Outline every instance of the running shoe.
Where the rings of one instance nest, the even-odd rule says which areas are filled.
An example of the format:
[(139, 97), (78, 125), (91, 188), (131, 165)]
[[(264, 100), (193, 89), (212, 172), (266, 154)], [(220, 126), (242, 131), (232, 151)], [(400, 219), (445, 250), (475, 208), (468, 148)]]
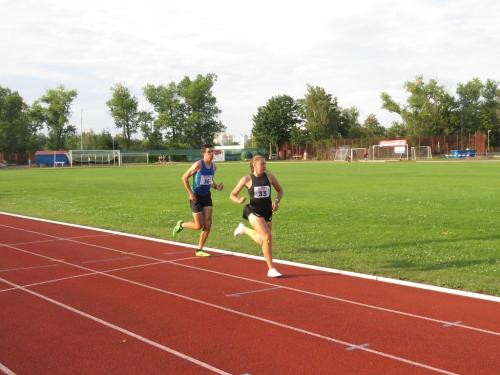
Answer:
[(176, 237), (178, 233), (180, 233), (183, 229), (182, 225), (183, 221), (181, 220), (179, 220), (174, 228), (172, 233), (173, 237)]
[(241, 223), (239, 223), (239, 224), (236, 229), (235, 228), (233, 235), (234, 233), (234, 237), (236, 237), (242, 234), (244, 234), (244, 228), (245, 228), (243, 224)]
[(273, 278), (277, 278), (282, 276), (282, 274), (278, 272), (275, 268), (272, 268), (268, 270), (267, 276)]
[(211, 254), (206, 252), (205, 251), (201, 249), (197, 249), (195, 252), (196, 256), (203, 257), (207, 257), (211, 256)]

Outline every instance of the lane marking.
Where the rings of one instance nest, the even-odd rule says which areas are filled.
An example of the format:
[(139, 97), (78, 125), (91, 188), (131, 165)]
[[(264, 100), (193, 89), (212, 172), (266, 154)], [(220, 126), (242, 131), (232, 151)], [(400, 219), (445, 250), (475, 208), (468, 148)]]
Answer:
[(456, 322), (450, 322), (446, 324), (443, 324), (443, 328), (444, 327), (459, 326), (461, 326), (459, 325), (463, 322), (459, 321), (454, 321)]
[(244, 292), (234, 293), (229, 294), (225, 294), (226, 297), (239, 297), (242, 295), (258, 293), (270, 291), (282, 288), (279, 286), (276, 287), (268, 288)]
[[(405, 312), (398, 310), (387, 308), (377, 306), (337, 297), (331, 296), (296, 288), (290, 287), (280, 284), (276, 284), (269, 282), (257, 280), (236, 275), (226, 273), (176, 262), (181, 260), (199, 258), (197, 257), (189, 257), (180, 259), (167, 261), (166, 263), (186, 268), (210, 273), (264, 285), (275, 286), (280, 286), (284, 289), (326, 299), (350, 304), (358, 306), (385, 312), (432, 322), (440, 324), (440, 325), (449, 323), (443, 320)], [(476, 327), (463, 324), (459, 324), (457, 327), (483, 333), (500, 336), (500, 332), (493, 331)], [(105, 246), (85, 243), (77, 240), (68, 240), (71, 242), (107, 250), (123, 254), (123, 251)], [(162, 259), (139, 254), (134, 254), (134, 256), (150, 260), (159, 261)], [(27, 229), (9, 226), (0, 223), (0, 226), (8, 227), (31, 233), (38, 233)], [(11, 247), (11, 245), (4, 244), (6, 246)], [(46, 235), (49, 236), (57, 238), (56, 236)]]
[(165, 255), (182, 254), (192, 253), (194, 252), (189, 250), (185, 250), (183, 251), (178, 251), (172, 252), (162, 253)]
[[(223, 311), (238, 315), (300, 333), (327, 341), (339, 344), (348, 347), (355, 346), (355, 344), (331, 337), (320, 334), (293, 326), (268, 319), (208, 302), (191, 297), (178, 293), (152, 286), (114, 275), (105, 273), (67, 262), (61, 261), (62, 263), (86, 270), (118, 280), (175, 297)], [(422, 363), (364, 347), (358, 349), (360, 350), (383, 357), (418, 367), (424, 368), (433, 371), (449, 375), (458, 375), (458, 374)], [(9, 245), (7, 246), (23, 252), (47, 259), (51, 259), (50, 257), (22, 249), (18, 249)], [(3, 281), (11, 285), (17, 286), (17, 285), (0, 277), (0, 281)], [(19, 286), (22, 290), (32, 293), (37, 293), (26, 288)]]
[[(496, 302), (500, 302), (500, 296), (495, 296), (483, 294), (419, 283), (377, 276), (319, 266), (304, 264), (296, 262), (274, 259), (276, 263), (289, 265), (305, 269), (316, 270), (326, 273), (344, 275), (386, 283), (399, 285), (414, 288), (435, 291), (443, 293), (471, 298)], [(173, 245), (179, 247), (196, 249), (197, 246), (184, 243), (122, 232), (87, 226), (27, 216), (0, 211), (0, 215), (3, 215), (28, 220), (41, 222), (93, 231), (131, 238), (145, 240), (158, 243)], [(206, 247), (207, 250), (221, 254), (236, 256), (240, 258), (244, 258), (258, 260), (264, 260), (264, 257), (214, 248)], [(18, 227), (7, 226), (16, 229), (25, 230)]]
[(26, 267), (7, 269), (0, 269), (0, 272), (10, 272), (22, 270), (37, 269), (45, 268), (50, 267), (56, 267), (60, 265), (56, 264), (52, 264), (52, 265), (34, 266), (30, 267)]
[[(88, 235), (71, 237), (65, 238), (59, 237), (43, 240), (32, 241), (16, 243), (5, 243), (7, 244), (15, 246), (26, 245), (37, 244), (53, 242), (62, 241), (72, 239), (82, 239), (86, 238), (103, 237), (107, 237), (116, 236), (112, 234), (98, 234), (96, 235)], [(47, 234), (39, 233), (38, 234), (45, 235)]]
[(118, 260), (122, 260), (131, 259), (131, 257), (114, 257), (116, 258), (112, 258), (93, 260), (79, 262), (82, 264), (86, 264), (101, 263), (110, 262)]
[(176, 356), (219, 374), (231, 375), (230, 374), (207, 363), (190, 356), (171, 348), (149, 339), (145, 337), (109, 322), (87, 313), (83, 311), (68, 305), (44, 295), (11, 282), (0, 278), (3, 281), (25, 292), (33, 295), (39, 298), (91, 320), (122, 333), (139, 340), (145, 343), (160, 349)]
[[(24, 287), (29, 287), (41, 285), (58, 282), (72, 279), (77, 278), (95, 275), (98, 275), (99, 273), (95, 271), (87, 273), (55, 279), (38, 282), (29, 284), (21, 285)], [(138, 265), (129, 266), (100, 271), (100, 272), (104, 273), (108, 273), (125, 270), (155, 265), (162, 264), (166, 263), (166, 261), (162, 261), (160, 262), (155, 262)], [(0, 293), (10, 291), (16, 290), (19, 288), (7, 288), (0, 290)]]
[(368, 347), (370, 345), (367, 343), (359, 345), (354, 345), (345, 349), (348, 351), (351, 351), (364, 348)]
[(0, 364), (0, 370), (6, 375), (17, 375), (14, 372), (7, 367), (1, 363)]

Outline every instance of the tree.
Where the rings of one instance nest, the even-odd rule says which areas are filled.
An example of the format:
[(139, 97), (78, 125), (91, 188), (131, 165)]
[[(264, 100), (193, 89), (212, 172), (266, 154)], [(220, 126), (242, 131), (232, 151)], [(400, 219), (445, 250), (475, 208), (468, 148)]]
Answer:
[(17, 92), (13, 92), (9, 89), (0, 86), (0, 151), (4, 152), (4, 157), (10, 161), (11, 155), (16, 153), (23, 154), (35, 151), (39, 143), (37, 137), (38, 127), (30, 120), (29, 113), (29, 108), (22, 98)]
[(456, 103), (453, 97), (445, 91), (443, 87), (439, 85), (436, 80), (430, 80), (428, 84), (424, 82), (423, 76), (417, 76), (414, 81), (407, 81), (404, 86), (409, 95), (407, 99), (407, 104), (403, 106), (397, 103), (385, 92), (381, 93), (382, 107), (390, 112), (397, 113), (401, 116), (408, 135), (417, 136), (445, 134), (452, 134), (456, 129), (456, 125), (457, 121), (455, 113)]
[(273, 146), (276, 150), (276, 154), (278, 154), (279, 147), (289, 141), (292, 129), (300, 122), (299, 106), (294, 99), (287, 95), (273, 96), (265, 105), (258, 108), (257, 113), (253, 117), (253, 125), (252, 134), (255, 138), (258, 144), (269, 146), (270, 154)]
[(498, 113), (500, 106), (500, 93), (498, 87), (498, 82), (490, 79), (483, 84), (477, 77), (465, 84), (458, 83), (457, 91), (459, 107), (458, 111), (460, 119), (460, 132), (472, 133), (477, 131), (481, 131), (485, 133), (489, 130), (492, 130), (494, 139), (499, 130), (499, 118)]
[(366, 138), (376, 138), (383, 137), (385, 133), (385, 128), (379, 124), (378, 120), (374, 114), (370, 114), (366, 119), (363, 124), (362, 126), (362, 130)]
[(342, 135), (348, 138), (358, 138), (362, 137), (363, 133), (362, 128), (359, 122), (359, 111), (355, 106), (341, 109), (340, 116), (340, 121), (342, 132), (341, 130)]
[(123, 138), (125, 142), (126, 148), (130, 147), (132, 135), (136, 133), (140, 125), (141, 118), (141, 114), (138, 108), (138, 101), (136, 97), (131, 95), (129, 89), (121, 84), (118, 84), (112, 88), (112, 98), (106, 102), (117, 128), (122, 130)]
[(186, 116), (183, 125), (184, 141), (193, 147), (200, 147), (204, 144), (213, 142), (215, 135), (224, 131), (226, 127), (218, 120), (218, 116), (221, 112), (217, 105), (217, 101), (212, 92), (212, 88), (217, 78), (216, 74), (211, 73), (204, 76), (200, 74), (193, 80), (186, 76), (178, 85), (179, 94), (183, 98), (186, 105)]
[(165, 139), (168, 143), (175, 145), (182, 143), (183, 133), (183, 126), (186, 116), (187, 107), (183, 99), (180, 95), (178, 86), (174, 81), (166, 86), (162, 85), (156, 86), (149, 84), (144, 88), (144, 94), (149, 103), (152, 105), (157, 115), (153, 120), (153, 124), (154, 128), (151, 133), (153, 137), (152, 141), (157, 142), (161, 141), (160, 137)]
[(73, 101), (77, 96), (77, 90), (67, 90), (61, 85), (54, 89), (48, 89), (45, 94), (32, 105), (31, 115), (35, 122), (35, 127), (46, 125), (49, 131), (49, 147), (55, 149), (61, 149), (65, 148), (65, 142), (67, 137), (76, 134), (76, 127), (68, 123), (71, 115), (71, 106)]
[(325, 90), (320, 87), (314, 87), (308, 84), (307, 89), (307, 93), (305, 97), (305, 109), (307, 124), (307, 128), (309, 131), (313, 141), (317, 141), (334, 137), (335, 138), (342, 137), (340, 125), (340, 112), (336, 98), (332, 98), (332, 94), (327, 94)]

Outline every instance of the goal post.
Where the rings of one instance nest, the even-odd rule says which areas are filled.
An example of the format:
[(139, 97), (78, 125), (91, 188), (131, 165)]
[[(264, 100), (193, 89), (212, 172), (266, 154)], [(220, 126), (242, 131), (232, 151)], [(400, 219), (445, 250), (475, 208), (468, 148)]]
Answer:
[(378, 145), (372, 145), (372, 160), (409, 160), (410, 154), (408, 145), (406, 140), (387, 140), (383, 141), (380, 141)]
[(149, 164), (149, 153), (147, 152), (122, 152), (120, 157), (121, 161), (121, 164)]
[(106, 165), (120, 166), (121, 161), (120, 154), (120, 150), (70, 150), (68, 153), (71, 167), (76, 166)]
[(368, 156), (368, 152), (366, 148), (351, 148), (350, 151), (350, 157), (351, 161), (354, 161), (367, 160)]
[(430, 146), (414, 146), (416, 147), (411, 147), (411, 156), (412, 160), (427, 160), (432, 159), (432, 155), (431, 148)]
[(350, 150), (351, 152), (351, 147), (349, 146), (341, 146), (341, 147), (335, 150), (334, 161), (350, 161), (351, 159)]

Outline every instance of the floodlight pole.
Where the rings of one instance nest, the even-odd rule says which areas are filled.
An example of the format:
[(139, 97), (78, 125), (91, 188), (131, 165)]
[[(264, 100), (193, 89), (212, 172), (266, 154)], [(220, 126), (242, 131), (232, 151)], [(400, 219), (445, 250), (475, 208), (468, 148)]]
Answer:
[(80, 134), (81, 142), (81, 151), (83, 151), (83, 129), (82, 131), (83, 127), (83, 109), (81, 109), (81, 119), (80, 124), (81, 130)]

